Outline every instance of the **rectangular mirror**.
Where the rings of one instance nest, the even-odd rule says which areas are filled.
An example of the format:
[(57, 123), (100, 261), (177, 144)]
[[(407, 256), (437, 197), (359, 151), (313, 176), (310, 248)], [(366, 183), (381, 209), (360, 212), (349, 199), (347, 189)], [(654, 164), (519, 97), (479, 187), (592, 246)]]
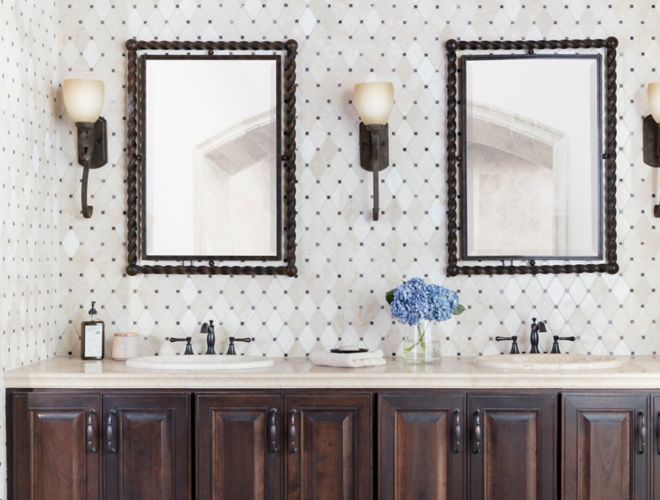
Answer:
[(508, 55), (503, 56), (465, 56), (461, 58), (465, 101), (461, 109), (464, 128), (463, 155), (466, 167), (462, 172), (462, 216), (464, 235), (461, 248), (463, 259), (602, 259), (602, 146), (601, 123), (601, 55)]
[[(545, 272), (612, 272), (616, 263), (616, 243), (612, 235), (616, 214), (613, 184), (606, 185), (606, 177), (615, 178), (615, 115), (605, 122), (604, 112), (613, 110), (615, 80), (603, 78), (603, 56), (607, 41), (566, 41), (566, 50), (557, 42), (454, 42), (446, 44), (450, 55), (463, 45), (469, 51), (450, 58), (448, 88), (456, 87), (457, 99), (449, 105), (448, 130), (457, 132), (449, 145), (450, 247), (450, 274)], [(608, 72), (613, 70), (614, 58), (607, 58)], [(513, 49), (522, 49), (526, 53), (516, 53)]]
[(215, 260), (252, 258), (275, 259), (280, 257), (281, 196), (280, 175), (280, 112), (279, 91), (281, 84), (279, 56), (155, 56), (144, 57), (146, 139), (144, 181), (145, 258), (154, 259), (172, 258), (183, 259), (202, 257)]
[[(282, 191), (292, 191), (295, 178), (295, 141), (293, 124), (295, 84), (284, 90), (283, 73), (292, 74), (295, 47), (289, 43), (255, 42), (251, 49), (239, 50), (221, 42), (201, 42), (211, 50), (196, 50), (199, 45), (192, 41), (186, 49), (172, 50), (170, 43), (148, 42), (133, 42), (138, 49), (144, 43), (144, 53), (134, 55), (133, 75), (136, 80), (130, 125), (135, 127), (138, 140), (136, 192), (139, 199), (136, 207), (129, 207), (129, 217), (134, 214), (138, 227), (134, 262), (129, 241), (129, 270), (148, 273), (162, 265), (188, 273), (259, 274), (295, 274), (295, 220), (285, 217), (294, 212), (295, 196)], [(250, 265), (255, 261), (264, 261), (264, 266)], [(180, 265), (174, 266), (167, 261), (178, 261)], [(238, 261), (249, 263), (239, 267)]]

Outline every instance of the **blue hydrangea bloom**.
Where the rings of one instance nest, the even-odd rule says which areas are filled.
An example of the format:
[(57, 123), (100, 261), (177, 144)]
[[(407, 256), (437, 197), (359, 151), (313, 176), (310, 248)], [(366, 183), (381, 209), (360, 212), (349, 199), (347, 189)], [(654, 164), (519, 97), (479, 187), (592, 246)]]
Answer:
[(392, 317), (403, 323), (410, 325), (416, 325), (427, 316), (427, 309), (429, 304), (427, 295), (428, 293), (426, 285), (422, 279), (414, 278), (404, 283), (396, 288), (391, 306), (391, 311)]
[(393, 318), (405, 324), (412, 325), (418, 325), (422, 320), (439, 321), (445, 321), (451, 318), (459, 305), (459, 298), (458, 293), (445, 287), (433, 284), (427, 285), (421, 278), (414, 278), (404, 283), (395, 289), (391, 298), (391, 304), (391, 313)]
[(431, 284), (427, 286), (427, 297), (429, 302), (426, 311), (425, 319), (436, 321), (445, 321), (451, 318), (455, 310), (459, 304), (459, 300), (458, 293), (454, 291), (438, 285)]

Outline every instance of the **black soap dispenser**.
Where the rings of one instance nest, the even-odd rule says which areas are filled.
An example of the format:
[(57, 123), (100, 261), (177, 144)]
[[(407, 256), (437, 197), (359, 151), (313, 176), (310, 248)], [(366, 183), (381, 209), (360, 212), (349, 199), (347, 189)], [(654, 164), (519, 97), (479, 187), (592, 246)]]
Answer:
[(81, 359), (86, 360), (102, 360), (104, 357), (105, 333), (104, 322), (99, 320), (95, 320), (94, 317), (97, 313), (95, 306), (96, 302), (93, 300), (91, 308), (88, 312), (90, 319), (82, 323), (81, 330)]

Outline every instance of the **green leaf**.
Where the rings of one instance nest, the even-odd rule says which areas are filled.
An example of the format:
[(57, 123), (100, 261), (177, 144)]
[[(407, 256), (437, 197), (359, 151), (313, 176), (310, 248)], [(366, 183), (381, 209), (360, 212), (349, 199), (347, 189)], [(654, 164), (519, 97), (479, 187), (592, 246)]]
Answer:
[(466, 311), (465, 307), (459, 304), (455, 309), (453, 313), (454, 316), (456, 316), (461, 314)]
[(388, 291), (385, 296), (387, 303), (390, 304), (393, 302), (395, 293), (395, 289)]

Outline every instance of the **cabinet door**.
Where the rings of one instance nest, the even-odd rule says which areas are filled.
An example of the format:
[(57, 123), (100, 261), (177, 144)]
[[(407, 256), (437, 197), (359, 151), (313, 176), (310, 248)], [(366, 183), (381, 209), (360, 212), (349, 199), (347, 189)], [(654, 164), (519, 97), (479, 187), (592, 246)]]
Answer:
[(281, 416), (282, 412), (282, 399), (280, 394), (201, 394), (196, 396), (196, 445), (197, 452), (196, 469), (197, 484), (196, 495), (199, 500), (273, 500), (281, 498), (282, 454)]
[(470, 433), (468, 453), (469, 457), (469, 498), (473, 500), (555, 500), (556, 494), (557, 395), (553, 394), (521, 394), (517, 395), (468, 395), (468, 414)]
[(332, 395), (298, 395), (294, 394), (285, 396), (286, 408), (285, 422), (287, 447), (286, 452), (286, 500), (364, 500), (372, 498), (372, 400), (370, 394), (358, 393), (343, 393), (333, 391)]
[(464, 500), (465, 467), (464, 463), (465, 393), (425, 393), (420, 391), (412, 394), (381, 395), (379, 399), (379, 471), (379, 498), (386, 500)]
[(600, 394), (594, 395), (577, 394), (563, 396), (563, 415), (562, 500), (642, 500), (647, 498), (647, 486), (648, 472), (647, 468), (648, 446), (647, 439), (648, 429), (647, 414), (648, 396), (643, 394)]
[(100, 477), (101, 451), (100, 447), (99, 422), (101, 411), (101, 398), (99, 394), (79, 392), (10, 392), (8, 398), (8, 414), (9, 498), (17, 500), (97, 500), (101, 498)]
[(190, 401), (188, 393), (142, 393), (133, 391), (129, 393), (106, 393), (103, 398), (105, 436), (104, 440), (105, 458), (104, 468), (105, 472), (104, 480), (105, 500), (183, 500), (191, 498), (190, 425), (189, 421)]

